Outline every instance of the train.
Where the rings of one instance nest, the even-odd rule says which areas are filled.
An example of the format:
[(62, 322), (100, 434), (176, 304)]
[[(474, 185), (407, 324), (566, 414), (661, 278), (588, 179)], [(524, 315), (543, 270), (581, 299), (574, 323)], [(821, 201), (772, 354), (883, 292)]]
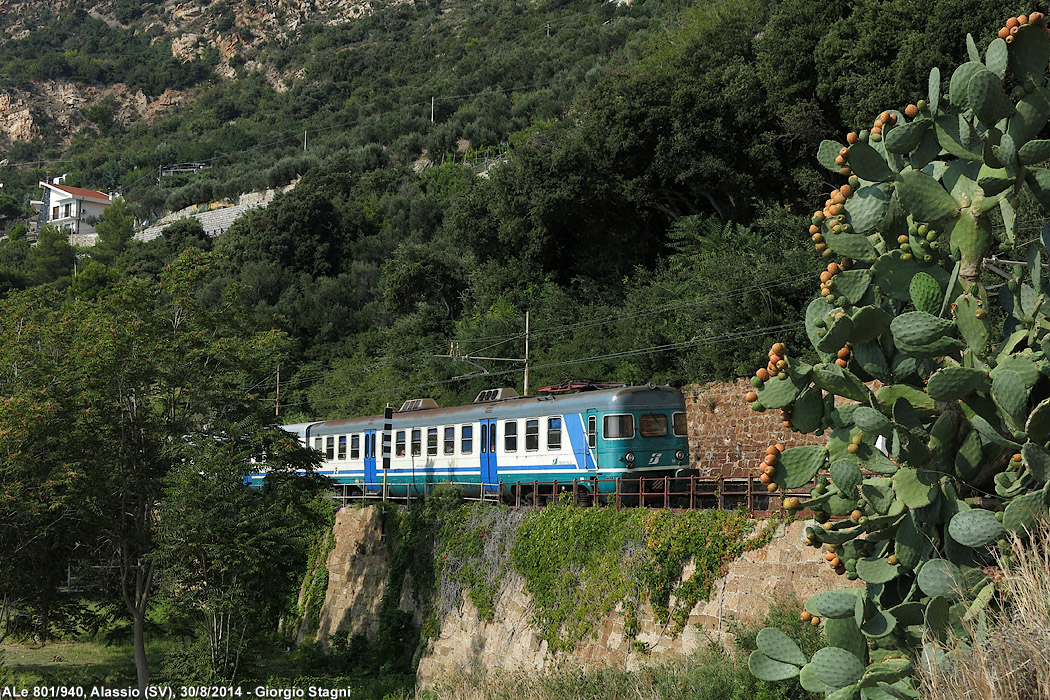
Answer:
[[(640, 479), (688, 475), (689, 466), (686, 412), (683, 394), (675, 388), (651, 384), (589, 390), (574, 393), (521, 396), (509, 388), (483, 390), (472, 404), (440, 408), (432, 398), (407, 400), (389, 419), (381, 415), (287, 425), (285, 429), (295, 432), (303, 443), (322, 453), (324, 459), (318, 473), (328, 477), (341, 495), (348, 498), (386, 495), (392, 498), (421, 497), (443, 482), (457, 485), (466, 496), (499, 499), (551, 497), (555, 490), (571, 489), (578, 497), (606, 497), (614, 492), (630, 492)], [(383, 468), (384, 429), (389, 446), (389, 468)], [(265, 472), (251, 474), (252, 482), (261, 485)]]

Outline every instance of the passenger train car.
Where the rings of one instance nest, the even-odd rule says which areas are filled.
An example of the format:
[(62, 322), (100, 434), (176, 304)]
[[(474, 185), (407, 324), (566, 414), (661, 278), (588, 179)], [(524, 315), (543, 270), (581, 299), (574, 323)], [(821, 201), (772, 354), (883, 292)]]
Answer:
[[(510, 496), (515, 492), (529, 494), (534, 483), (546, 484), (548, 494), (554, 481), (571, 487), (575, 479), (578, 492), (612, 494), (618, 477), (625, 483), (642, 478), (680, 475), (688, 466), (685, 401), (678, 389), (649, 385), (520, 398), (512, 389), (486, 390), (470, 405), (441, 408), (431, 399), (408, 400), (390, 419), (390, 467), (384, 471), (382, 449), (385, 417), (373, 416), (284, 426), (297, 433), (302, 441), (325, 455), (320, 472), (333, 480), (345, 496), (379, 495), (384, 487), (391, 497), (421, 496), (437, 483), (454, 482), (472, 495)], [(266, 474), (252, 474), (253, 481), (259, 484)]]

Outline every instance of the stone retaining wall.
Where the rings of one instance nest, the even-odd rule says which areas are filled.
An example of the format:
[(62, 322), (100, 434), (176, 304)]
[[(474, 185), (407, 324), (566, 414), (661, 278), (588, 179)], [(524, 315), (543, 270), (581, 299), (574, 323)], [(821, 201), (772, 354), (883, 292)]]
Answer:
[[(633, 644), (624, 634), (622, 609), (603, 620), (595, 620), (596, 636), (579, 644), (570, 655), (553, 655), (530, 619), (533, 606), (520, 576), (512, 573), (505, 578), (496, 600), (494, 621), (482, 621), (465, 595), (458, 611), (445, 617), (438, 635), (419, 658), (418, 679), (425, 687), (448, 675), (495, 668), (543, 670), (558, 658), (568, 658), (585, 666), (611, 665), (632, 670), (671, 654), (687, 654), (713, 641), (728, 642), (731, 620), (747, 625), (761, 622), (774, 598), (793, 593), (801, 602), (814, 593), (851, 584), (828, 569), (817, 550), (802, 545), (803, 521), (782, 525), (769, 545), (746, 554), (728, 565), (725, 575), (714, 582), (712, 599), (700, 603), (692, 610), (685, 630), (677, 637), (657, 621), (650, 606), (642, 605), (637, 612), (641, 630)], [(378, 623), (379, 604), (385, 589), (389, 561), (376, 508), (341, 509), (335, 524), (336, 544), (329, 557), (329, 584), (320, 618), (318, 638), (323, 641), (339, 631), (374, 636)], [(402, 588), (401, 609), (417, 613), (410, 595), (411, 581)], [(694, 570), (687, 567), (682, 578), (689, 579)]]

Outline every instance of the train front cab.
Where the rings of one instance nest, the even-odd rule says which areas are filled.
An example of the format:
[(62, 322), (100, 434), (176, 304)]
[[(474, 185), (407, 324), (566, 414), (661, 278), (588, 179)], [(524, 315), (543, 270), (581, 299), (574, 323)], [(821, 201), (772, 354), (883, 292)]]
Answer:
[(588, 442), (596, 451), (599, 473), (598, 489), (604, 497), (617, 491), (616, 477), (620, 479), (619, 490), (620, 494), (636, 494), (641, 491), (662, 492), (664, 488), (663, 480), (671, 478), (668, 488), (674, 489), (680, 484), (672, 478), (688, 475), (688, 442), (686, 414), (684, 404), (670, 404), (606, 411), (588, 411), (585, 418)]

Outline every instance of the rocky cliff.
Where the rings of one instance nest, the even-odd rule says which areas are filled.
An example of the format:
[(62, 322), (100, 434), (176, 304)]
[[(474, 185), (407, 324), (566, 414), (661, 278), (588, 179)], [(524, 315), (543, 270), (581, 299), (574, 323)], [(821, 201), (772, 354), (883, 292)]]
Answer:
[[(269, 0), (265, 2), (221, 0), (205, 3), (190, 2), (129, 5), (125, 0), (104, 0), (90, 4), (79, 0), (50, 0), (41, 3), (24, 0), (0, 0), (0, 40), (20, 39), (34, 36), (34, 31), (55, 17), (81, 11), (116, 28), (149, 37), (150, 42), (170, 45), (171, 55), (182, 62), (212, 60), (217, 79), (232, 79), (237, 73), (235, 66), (260, 73), (275, 90), (286, 91), (288, 79), (298, 74), (299, 67), (275, 65), (268, 62), (261, 48), (268, 44), (296, 41), (301, 28), (307, 21), (330, 25), (347, 22), (372, 12), (378, 4), (369, 0)], [(124, 83), (96, 84), (89, 81), (15, 79), (0, 90), (0, 139), (7, 141), (29, 141), (42, 136), (45, 129), (63, 134), (66, 145), (78, 133), (91, 124), (84, 118), (84, 110), (105, 100), (114, 107), (114, 122), (125, 127), (139, 121), (151, 123), (193, 96), (193, 90), (169, 90), (150, 98), (141, 91), (131, 91)]]
[[(745, 624), (760, 622), (776, 596), (794, 593), (801, 601), (816, 592), (849, 584), (828, 569), (816, 550), (801, 545), (802, 521), (779, 527), (769, 545), (750, 552), (730, 564), (724, 576), (716, 580), (710, 600), (696, 604), (682, 633), (674, 636), (668, 626), (658, 622), (651, 607), (643, 604), (638, 611), (639, 632), (631, 639), (625, 634), (623, 611), (618, 609), (604, 619), (594, 621), (595, 634), (566, 655), (573, 661), (588, 666), (611, 664), (631, 670), (667, 655), (689, 653), (713, 640), (727, 642), (732, 621)], [(489, 668), (542, 670), (560, 657), (551, 651), (531, 621), (532, 603), (521, 578), (512, 572), (503, 581), (496, 599), (494, 620), (482, 620), (465, 594), (457, 610), (441, 619), (440, 630), (421, 653), (418, 663), (418, 678), (423, 685), (433, 684), (447, 674), (469, 673)], [(328, 558), (329, 580), (316, 636), (323, 642), (338, 632), (373, 635), (379, 623), (380, 602), (386, 589), (390, 560), (378, 511), (374, 508), (340, 510), (335, 525), (335, 545)], [(400, 609), (415, 614), (417, 624), (421, 623), (409, 580), (401, 584)], [(682, 580), (692, 577), (693, 568), (686, 566)]]

